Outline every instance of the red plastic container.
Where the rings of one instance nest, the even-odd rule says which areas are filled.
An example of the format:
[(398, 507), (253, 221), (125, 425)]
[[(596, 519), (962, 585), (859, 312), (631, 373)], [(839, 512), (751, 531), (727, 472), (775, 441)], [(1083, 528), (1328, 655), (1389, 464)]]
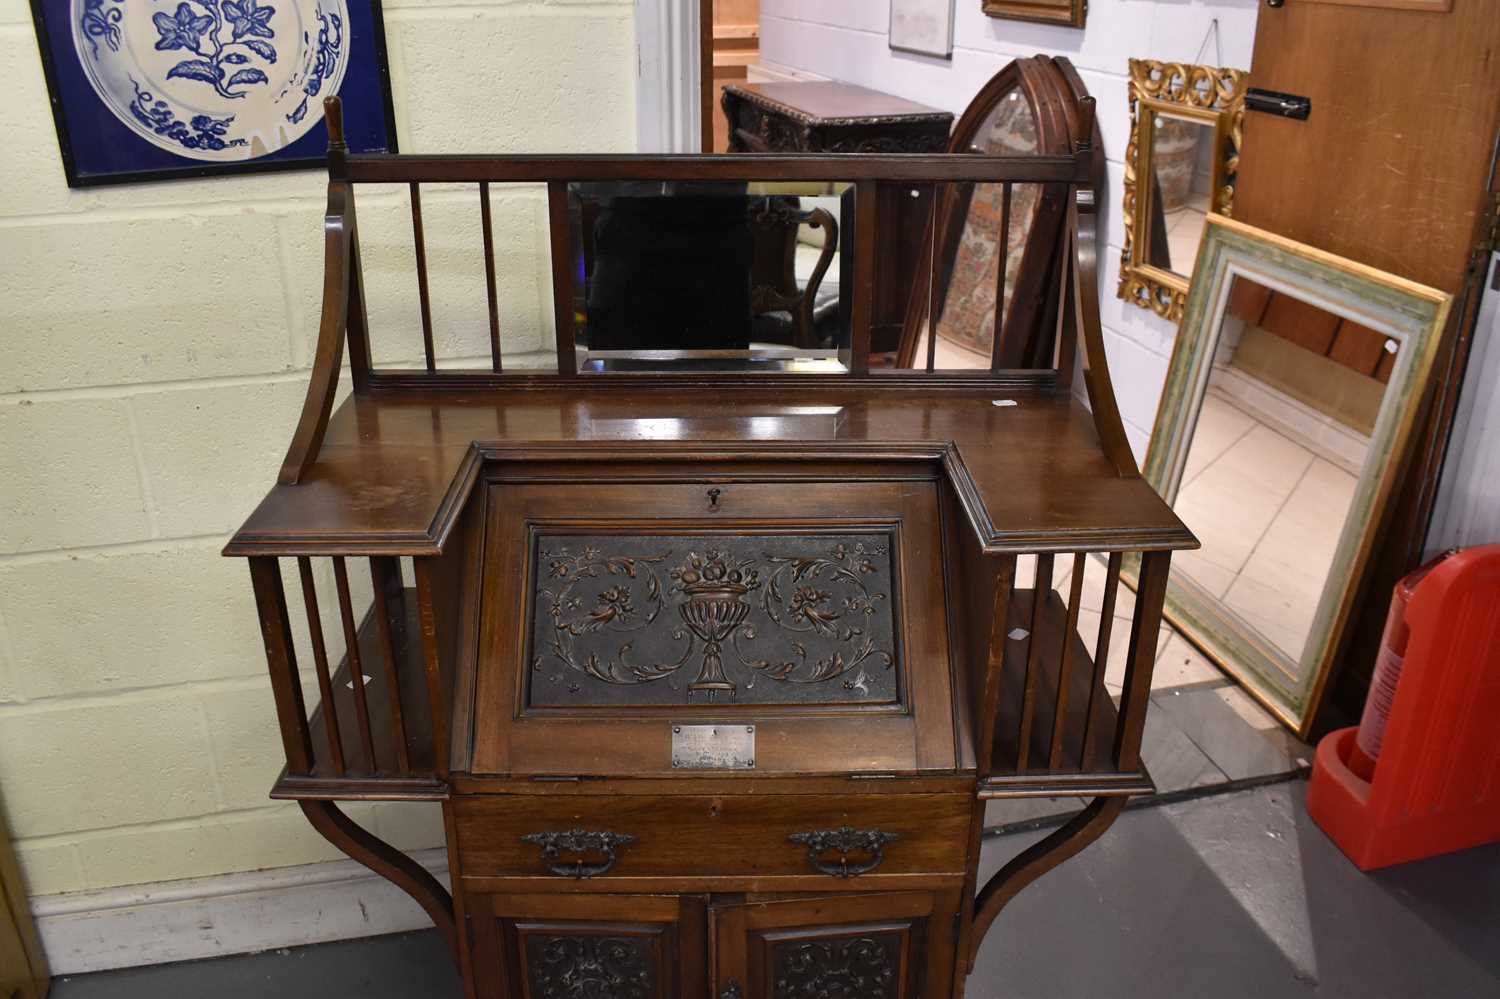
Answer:
[(1500, 840), (1500, 544), (1460, 551), (1432, 567), (1414, 584), (1404, 611), (1405, 655), (1372, 779), (1362, 779), (1350, 768), (1357, 728), (1331, 732), (1318, 745), (1307, 801), (1309, 814), (1361, 870), (1369, 870)]

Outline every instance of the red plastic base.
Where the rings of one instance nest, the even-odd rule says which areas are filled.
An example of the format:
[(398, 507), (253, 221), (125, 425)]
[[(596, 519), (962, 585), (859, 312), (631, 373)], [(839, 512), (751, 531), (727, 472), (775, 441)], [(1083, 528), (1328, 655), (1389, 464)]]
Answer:
[(1357, 729), (1333, 731), (1319, 743), (1308, 796), (1309, 813), (1360, 869), (1368, 870), (1500, 840), (1500, 745), (1495, 720), (1500, 714), (1500, 544), (1460, 551), (1428, 565), (1400, 583), (1385, 638), (1388, 651), (1401, 655), (1398, 628), (1406, 637), (1403, 662), (1371, 780), (1363, 780), (1350, 769)]
[(1407, 815), (1399, 820), (1380, 822), (1380, 809), (1371, 808), (1372, 784), (1357, 777), (1347, 766), (1357, 729), (1352, 727), (1329, 732), (1319, 743), (1307, 795), (1307, 806), (1310, 816), (1362, 872), (1442, 854), (1500, 840), (1500, 828), (1494, 823), (1455, 822), (1450, 814)]

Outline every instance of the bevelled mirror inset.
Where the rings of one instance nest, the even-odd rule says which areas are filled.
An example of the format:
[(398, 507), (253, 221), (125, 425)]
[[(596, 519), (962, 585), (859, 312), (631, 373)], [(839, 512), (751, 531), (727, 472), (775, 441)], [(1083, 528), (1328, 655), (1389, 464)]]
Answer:
[(840, 254), (853, 232), (839, 223), (853, 217), (853, 185), (838, 183), (607, 183), (570, 183), (568, 200), (573, 278), (573, 318), (577, 371), (588, 372), (698, 369), (779, 372), (842, 372), (850, 338), (850, 254)]
[(1181, 319), (1208, 213), (1231, 216), (1241, 140), (1247, 74), (1242, 70), (1131, 59), (1129, 94), (1133, 125), (1125, 162), (1124, 198), (1125, 231), (1118, 296), (1173, 321)]

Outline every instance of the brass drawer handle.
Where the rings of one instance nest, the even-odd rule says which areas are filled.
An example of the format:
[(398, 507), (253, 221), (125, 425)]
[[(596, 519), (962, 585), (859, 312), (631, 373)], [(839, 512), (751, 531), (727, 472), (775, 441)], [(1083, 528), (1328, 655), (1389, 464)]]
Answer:
[[(521, 836), (521, 841), (541, 847), (541, 858), (548, 872), (556, 876), (584, 879), (607, 873), (615, 864), (618, 849), (636, 842), (636, 837), (626, 834), (575, 828), (570, 830), (538, 832)], [(603, 861), (590, 863), (581, 858), (570, 862), (560, 862), (559, 858), (563, 852), (578, 854), (602, 854)]]
[(730, 979), (725, 989), (721, 991), (719, 999), (743, 999), (743, 994), (738, 982), (734, 979)]
[[(820, 873), (841, 878), (850, 878), (873, 872), (884, 860), (884, 845), (899, 839), (898, 834), (875, 829), (860, 829), (844, 826), (837, 829), (812, 831), (792, 834), (789, 838), (793, 842), (807, 846), (808, 850), (807, 858), (811, 867)], [(849, 853), (869, 853), (869, 859), (862, 863), (850, 863)], [(825, 862), (821, 854), (835, 850), (839, 855), (837, 862)]]

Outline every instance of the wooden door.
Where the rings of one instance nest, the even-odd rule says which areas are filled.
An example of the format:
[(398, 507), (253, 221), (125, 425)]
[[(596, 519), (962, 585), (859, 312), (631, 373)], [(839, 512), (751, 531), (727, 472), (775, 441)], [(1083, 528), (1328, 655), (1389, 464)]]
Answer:
[(613, 895), (588, 893), (558, 893), (542, 895), (504, 894), (476, 896), (470, 912), (474, 922), (474, 978), (477, 994), (484, 999), (549, 999), (570, 996), (612, 996), (628, 999), (701, 999), (706, 996), (705, 898), (701, 896)]
[(703, 152), (723, 153), (729, 150), (729, 121), (719, 110), (723, 89), (728, 84), (745, 82), (749, 67), (759, 62), (759, 0), (705, 0), (704, 9), (711, 19), (711, 74), (705, 81), (703, 100), (706, 108), (703, 141)]
[(0, 999), (44, 999), (49, 990), (49, 971), (31, 916), (19, 868), (10, 845), (9, 832), (0, 806)]
[(1476, 252), (1492, 219), (1491, 164), (1500, 124), (1500, 88), (1495, 85), (1494, 53), (1500, 50), (1500, 22), (1493, 0), (1463, 0), (1398, 9), (1391, 5), (1290, 1), (1280, 7), (1260, 6), (1250, 85), (1309, 97), (1313, 108), (1306, 122), (1260, 113), (1247, 113), (1234, 216), (1251, 224), (1456, 295), (1452, 321), (1440, 348), (1420, 424), (1413, 436), (1410, 470), (1391, 504), (1380, 549), (1373, 553), (1363, 602), (1351, 622), (1343, 661), (1331, 681), (1334, 712), (1318, 712), (1319, 730), (1359, 714), (1395, 581), (1419, 561), (1466, 355), (1486, 254)]
[(755, 900), (713, 907), (710, 916), (713, 951), (713, 994), (721, 999), (794, 999), (805, 996), (858, 996), (873, 999), (915, 999), (920, 995), (939, 997), (949, 995), (954, 957), (956, 892), (902, 892)]

